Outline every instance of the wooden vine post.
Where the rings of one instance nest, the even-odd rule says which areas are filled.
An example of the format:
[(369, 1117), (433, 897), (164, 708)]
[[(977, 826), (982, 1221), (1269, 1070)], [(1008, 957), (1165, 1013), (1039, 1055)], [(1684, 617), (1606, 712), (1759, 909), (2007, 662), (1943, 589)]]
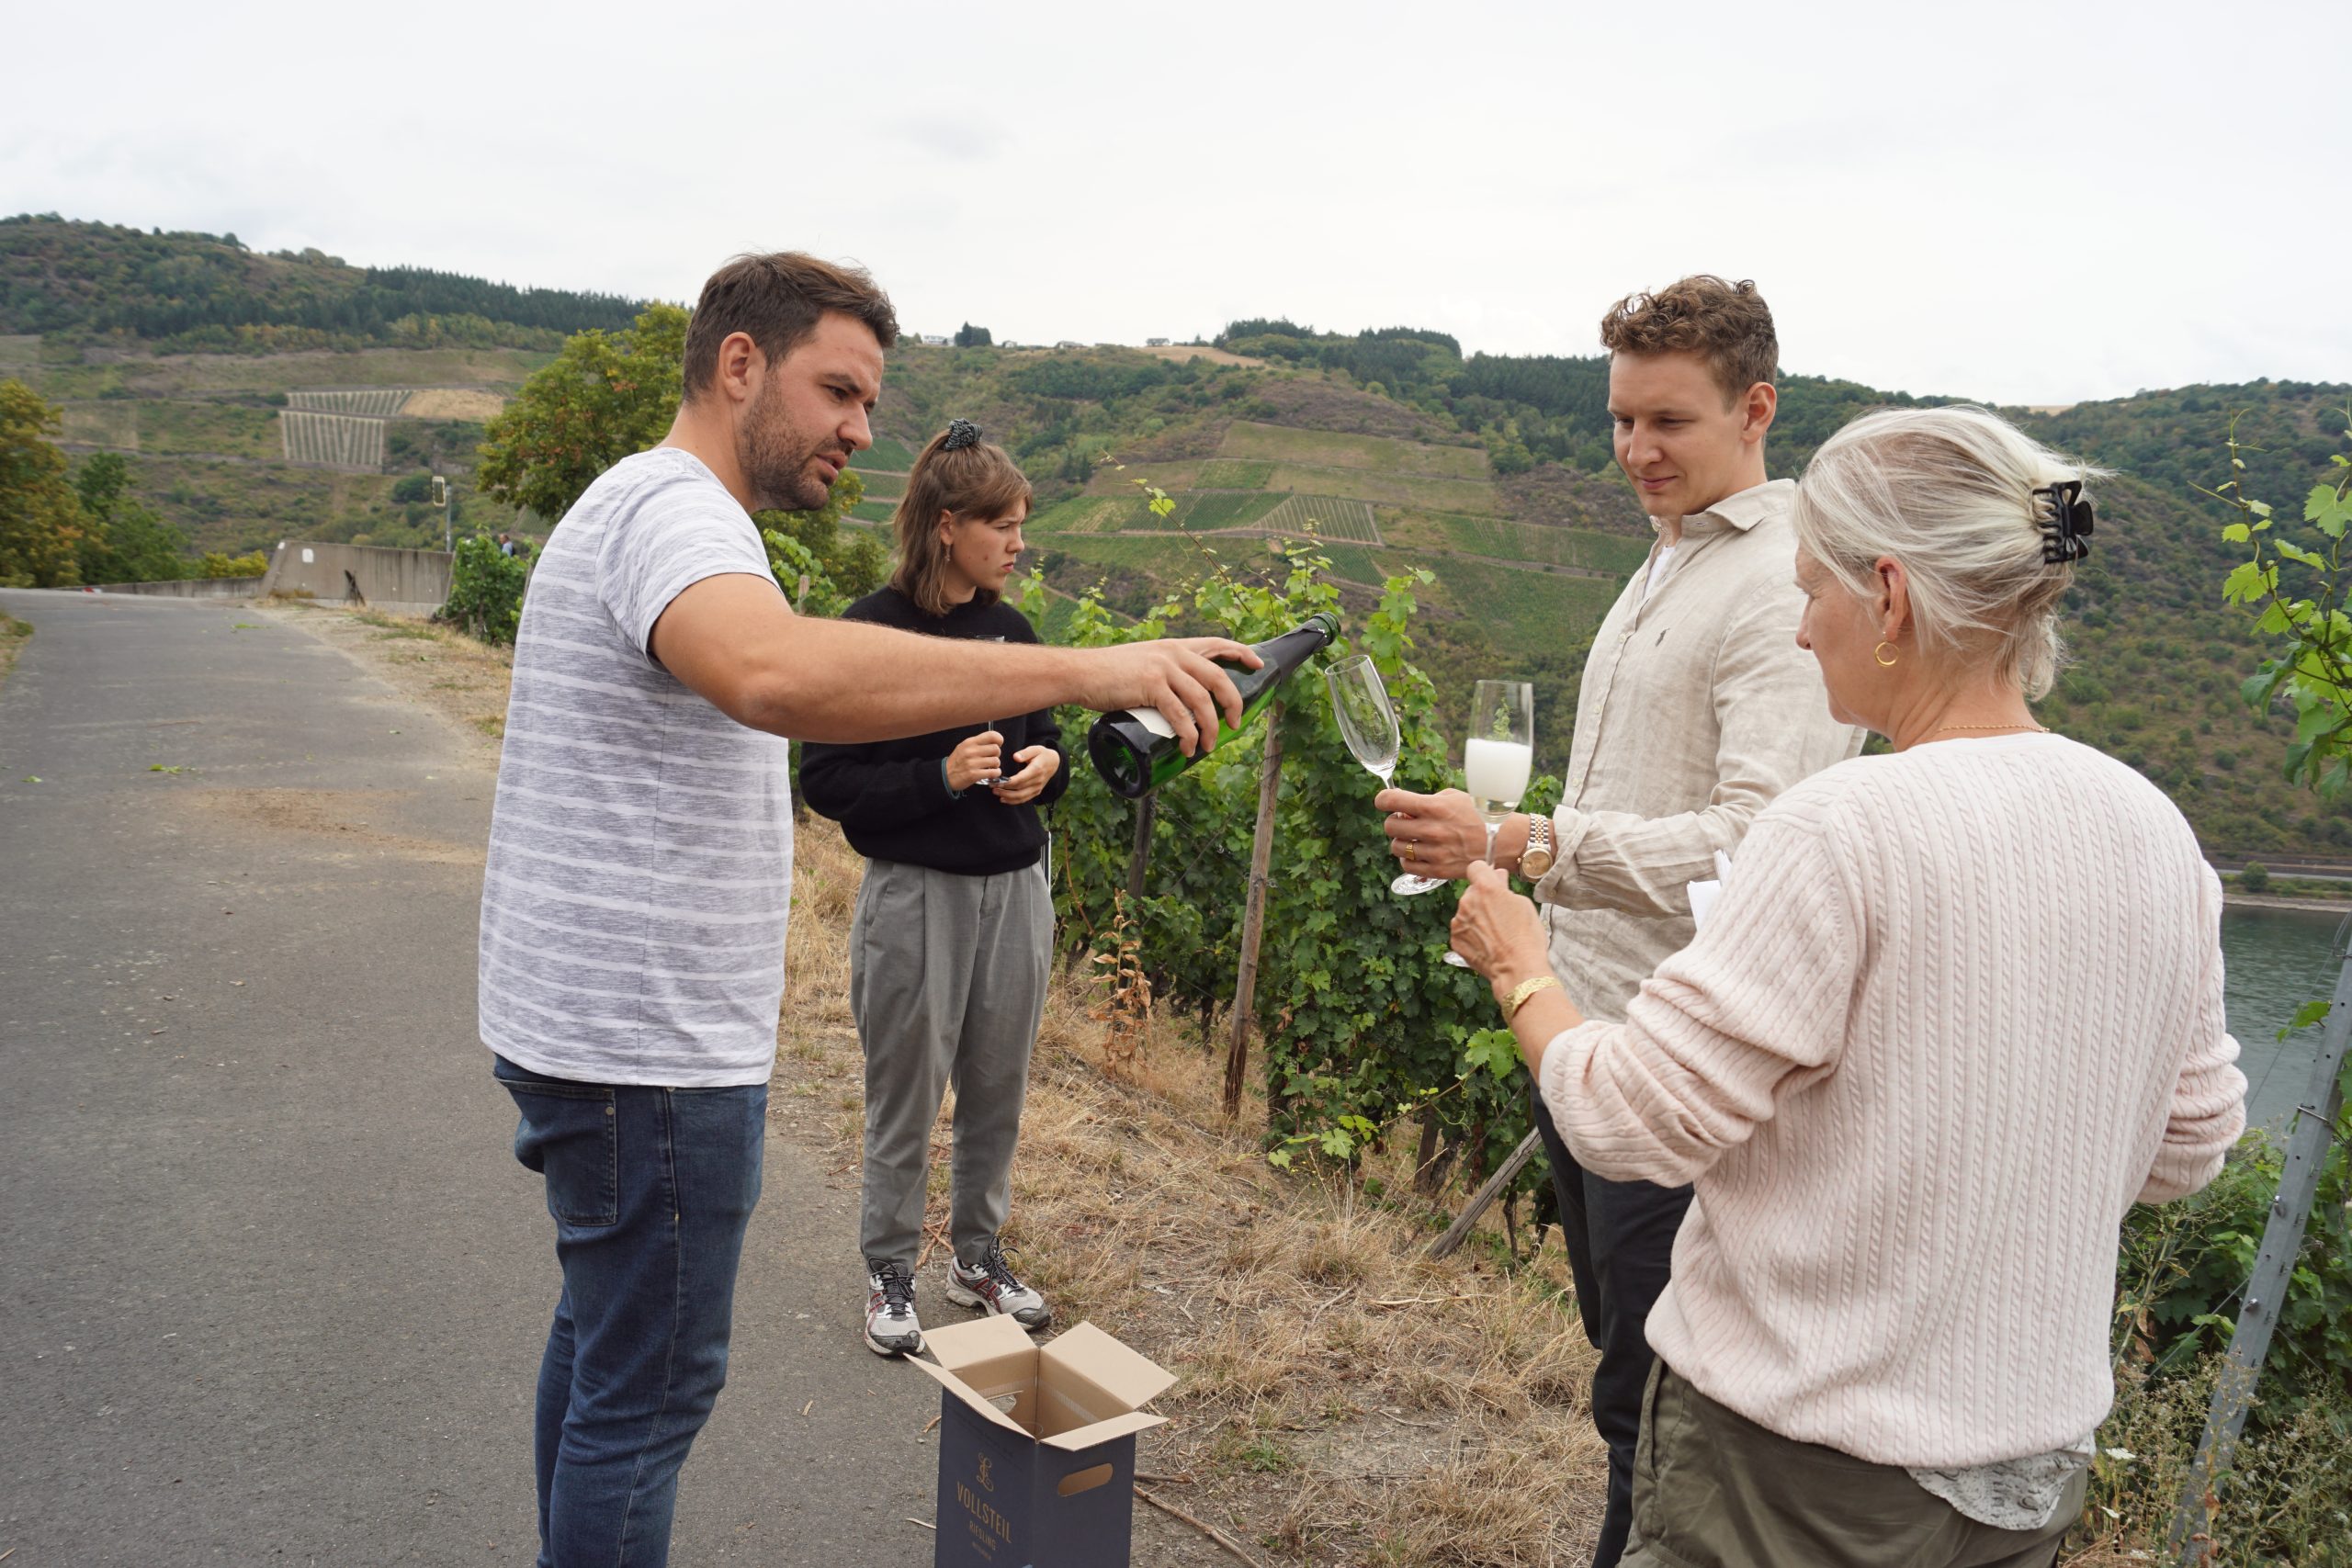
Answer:
[(1253, 1023), (1254, 995), (1274, 826), (1282, 750), (1281, 727), (1284, 705), (1278, 700), (1270, 705), (1266, 717), (1264, 749), (1241, 939), (1240, 958), (1230, 1022), (1230, 1035), (1223, 1094), (1223, 1112), (1228, 1119), (1238, 1115), (1247, 1074), (1250, 1032)]

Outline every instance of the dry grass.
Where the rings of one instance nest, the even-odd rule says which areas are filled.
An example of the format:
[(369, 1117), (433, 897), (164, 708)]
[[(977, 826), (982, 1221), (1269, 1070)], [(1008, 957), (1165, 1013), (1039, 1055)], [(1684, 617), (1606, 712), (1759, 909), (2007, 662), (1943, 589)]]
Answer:
[(0, 615), (0, 682), (5, 682), (17, 659), (34, 629), (30, 624), (6, 615)]
[[(1006, 1237), (1066, 1324), (1091, 1319), (1182, 1375), (1159, 1407), (1174, 1418), (1145, 1464), (1189, 1483), (1170, 1495), (1274, 1562), (1527, 1566), (1583, 1562), (1600, 1515), (1606, 1463), (1584, 1407), (1593, 1356), (1548, 1264), (1515, 1272), (1473, 1248), (1441, 1265), (1427, 1261), (1428, 1215), (1374, 1205), (1347, 1182), (1271, 1170), (1258, 1147), (1263, 1106), (1251, 1103), (1233, 1128), (1217, 1112), (1223, 1065), (1172, 1026), (1114, 1042), (1086, 977), (1057, 976), (1039, 1038)], [(829, 1108), (836, 1166), (851, 1170), (859, 1132), (859, 1056), (847, 1003), (847, 931), (862, 863), (828, 822), (801, 828), (775, 1099)], [(933, 1179), (934, 1220), (944, 1220), (944, 1117)], [(1390, 1192), (1409, 1190), (1408, 1171), (1381, 1170)]]

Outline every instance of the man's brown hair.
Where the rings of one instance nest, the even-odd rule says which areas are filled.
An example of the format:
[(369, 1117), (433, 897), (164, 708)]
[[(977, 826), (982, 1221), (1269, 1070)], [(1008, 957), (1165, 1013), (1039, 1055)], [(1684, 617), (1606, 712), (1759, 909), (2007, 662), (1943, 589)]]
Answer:
[[(952, 607), (944, 584), (948, 552), (938, 536), (942, 513), (994, 521), (1030, 504), (1033, 488), (1008, 454), (995, 443), (977, 442), (948, 450), (951, 429), (933, 437), (914, 460), (894, 518), (898, 552), (890, 584), (929, 615), (944, 615)], [(981, 603), (993, 603), (998, 594), (983, 587), (978, 595)]]
[(1692, 275), (1654, 293), (1634, 292), (1616, 302), (1600, 323), (1601, 342), (1611, 354), (1658, 355), (1680, 352), (1697, 353), (1705, 362), (1722, 389), (1727, 407), (1756, 383), (1774, 381), (1778, 364), (1777, 338), (1770, 311), (1751, 280), (1731, 283), (1713, 275)]
[(690, 402), (716, 378), (720, 344), (736, 332), (749, 334), (772, 367), (812, 335), (821, 316), (829, 311), (844, 313), (866, 324), (883, 348), (893, 346), (899, 330), (894, 310), (888, 297), (865, 270), (829, 263), (799, 252), (738, 255), (707, 280), (689, 322), (683, 356), (684, 398)]

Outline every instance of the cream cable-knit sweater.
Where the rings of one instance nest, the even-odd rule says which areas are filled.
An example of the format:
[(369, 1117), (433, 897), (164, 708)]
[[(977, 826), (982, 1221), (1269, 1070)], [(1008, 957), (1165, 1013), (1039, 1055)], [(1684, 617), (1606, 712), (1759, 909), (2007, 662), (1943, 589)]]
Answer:
[(1776, 1432), (1881, 1463), (1956, 1469), (2054, 1450), (2096, 1428), (2111, 1403), (2107, 1345), (2120, 1220), (2132, 1201), (2177, 1199), (2210, 1182), (2243, 1128), (2245, 1084), (2223, 1018), (2219, 885), (2177, 808), (2135, 772), (2095, 750), (2052, 735), (1950, 740), (1837, 765), (1792, 787), (1758, 817), (1701, 934), (1645, 983), (1623, 1024), (1590, 1021), (1551, 1041), (1540, 1074), (1544, 1099), (1578, 1160), (1602, 1176), (1697, 1185), (1647, 1336), (1657, 1354), (1704, 1393)]

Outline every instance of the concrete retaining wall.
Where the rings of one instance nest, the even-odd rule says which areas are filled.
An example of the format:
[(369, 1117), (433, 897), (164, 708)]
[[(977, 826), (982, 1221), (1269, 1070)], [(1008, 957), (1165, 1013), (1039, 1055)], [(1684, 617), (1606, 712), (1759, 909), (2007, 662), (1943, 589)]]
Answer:
[(298, 541), (279, 543), (255, 592), (265, 596), (273, 593), (306, 594), (322, 602), (349, 602), (356, 596), (381, 608), (424, 606), (435, 610), (448, 599), (453, 557), (448, 552)]
[(95, 585), (95, 591), (105, 593), (192, 599), (248, 599), (257, 596), (264, 579), (257, 577), (201, 579)]

